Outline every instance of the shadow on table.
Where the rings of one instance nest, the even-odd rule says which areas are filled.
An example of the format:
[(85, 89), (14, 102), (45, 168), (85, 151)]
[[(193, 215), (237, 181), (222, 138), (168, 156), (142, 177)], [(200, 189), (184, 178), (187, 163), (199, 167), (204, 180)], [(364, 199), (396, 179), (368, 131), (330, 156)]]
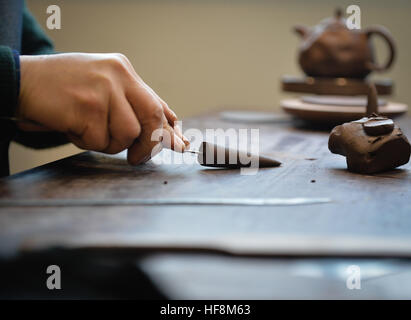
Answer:
[(358, 177), (367, 177), (365, 176), (372, 177), (388, 178), (397, 179), (404, 179), (408, 177), (409, 175), (409, 170), (400, 168), (398, 168), (391, 170), (379, 173), (371, 174), (364, 174), (352, 172), (349, 171), (345, 168), (331, 168), (332, 173), (346, 177), (347, 177), (347, 173), (349, 173)]
[[(135, 259), (120, 261), (103, 257), (89, 256), (88, 254), (74, 253), (54, 249), (36, 253), (27, 253), (11, 259), (0, 260), (0, 299), (123, 299), (154, 300), (166, 298), (140, 268)], [(61, 280), (61, 289), (55, 289), (51, 290), (47, 288), (46, 281), (52, 275), (45, 273), (49, 265), (56, 265), (60, 268)]]

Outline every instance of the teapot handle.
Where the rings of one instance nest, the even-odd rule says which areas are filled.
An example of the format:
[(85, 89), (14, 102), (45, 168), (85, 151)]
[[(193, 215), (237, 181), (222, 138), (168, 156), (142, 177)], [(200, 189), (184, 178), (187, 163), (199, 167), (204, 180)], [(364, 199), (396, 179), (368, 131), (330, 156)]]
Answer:
[(387, 61), (384, 65), (379, 65), (373, 62), (368, 62), (368, 68), (371, 70), (380, 71), (387, 70), (392, 64), (395, 58), (396, 53), (394, 41), (392, 36), (388, 30), (385, 27), (381, 26), (372, 26), (374, 27), (369, 27), (365, 32), (368, 39), (368, 41), (373, 34), (381, 36), (386, 42), (388, 45), (389, 51), (390, 51), (388, 60)]

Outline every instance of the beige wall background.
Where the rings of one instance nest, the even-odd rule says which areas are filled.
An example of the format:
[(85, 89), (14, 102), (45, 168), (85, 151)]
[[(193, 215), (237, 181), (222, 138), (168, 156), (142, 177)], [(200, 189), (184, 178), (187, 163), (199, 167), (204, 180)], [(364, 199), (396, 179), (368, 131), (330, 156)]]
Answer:
[[(396, 93), (393, 100), (411, 103), (411, 91), (409, 87), (411, 64), (411, 0), (373, 0), (353, 1), (319, 0), (306, 1), (300, 0), (275, 1), (261, 0), (67, 0), (27, 0), (27, 4), (40, 23), (45, 28), (47, 16), (46, 9), (51, 4), (60, 5), (62, 15), (62, 30), (46, 30), (48, 35), (52, 38), (58, 51), (107, 52), (120, 52), (127, 55), (137, 71), (174, 109), (181, 118), (212, 110), (225, 108), (278, 110), (278, 102), (284, 96), (279, 89), (279, 80), (282, 74), (301, 74), (296, 62), (296, 50), (299, 40), (291, 31), (293, 25), (297, 23), (313, 25), (323, 18), (331, 15), (337, 6), (344, 8), (351, 4), (360, 5), (362, 15), (362, 27), (380, 23), (388, 27), (396, 40), (399, 53), (394, 68), (382, 76), (394, 78), (396, 85)], [(11, 159), (11, 169), (13, 173), (78, 152), (74, 146), (66, 146), (44, 151), (35, 151), (13, 144), (10, 151)], [(385, 59), (386, 50), (381, 41), (376, 40), (379, 59)]]

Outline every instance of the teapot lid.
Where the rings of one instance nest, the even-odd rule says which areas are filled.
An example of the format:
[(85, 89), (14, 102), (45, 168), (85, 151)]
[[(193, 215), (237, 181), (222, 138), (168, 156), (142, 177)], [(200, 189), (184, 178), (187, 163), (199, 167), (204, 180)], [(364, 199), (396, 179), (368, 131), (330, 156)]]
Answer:
[(346, 27), (346, 20), (343, 16), (343, 11), (341, 8), (337, 8), (335, 11), (334, 16), (332, 17), (326, 18), (322, 20), (319, 24), (322, 28), (333, 27)]

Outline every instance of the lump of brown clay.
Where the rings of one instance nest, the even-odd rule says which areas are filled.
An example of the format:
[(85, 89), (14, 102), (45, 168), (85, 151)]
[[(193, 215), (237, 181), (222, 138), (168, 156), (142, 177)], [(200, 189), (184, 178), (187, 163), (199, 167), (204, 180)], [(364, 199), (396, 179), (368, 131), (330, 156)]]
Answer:
[(398, 126), (397, 127), (391, 119), (373, 114), (367, 117), (335, 127), (330, 134), (328, 146), (331, 152), (345, 156), (347, 162), (348, 170), (360, 173), (374, 173), (393, 169), (409, 162), (410, 157), (411, 147), (409, 142)]
[(199, 164), (203, 166), (213, 167), (236, 168), (243, 168), (250, 167), (254, 163), (259, 162), (257, 167), (261, 168), (268, 167), (276, 167), (281, 165), (281, 163), (273, 159), (266, 157), (258, 155), (252, 155), (248, 153), (242, 151), (226, 148), (207, 142), (202, 142), (202, 143), (199, 149), (198, 160)]

